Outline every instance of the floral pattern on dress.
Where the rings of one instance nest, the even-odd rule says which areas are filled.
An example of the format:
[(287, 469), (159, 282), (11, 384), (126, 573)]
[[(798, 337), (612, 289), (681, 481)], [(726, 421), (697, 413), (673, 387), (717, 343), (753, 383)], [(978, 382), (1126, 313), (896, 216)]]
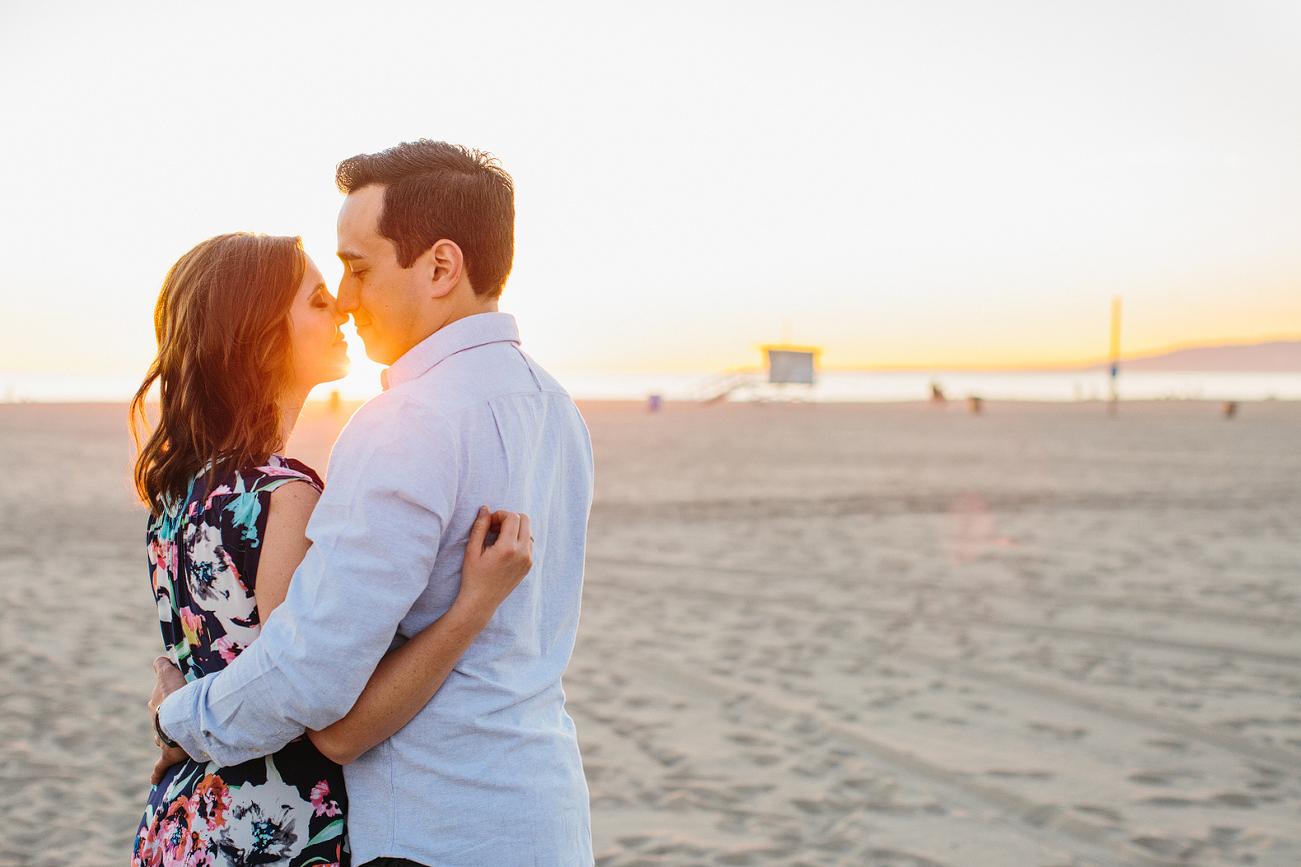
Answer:
[[(341, 767), (322, 756), (306, 738), (298, 739), (275, 754), (227, 768), (189, 760), (171, 768), (151, 793), (134, 845), (131, 867), (349, 867), (345, 828), (347, 802)], [(204, 492), (204, 476), (197, 477), (185, 501), (150, 520), (146, 536), (150, 575), (166, 651), (190, 682), (223, 668), (256, 639), (261, 627), (254, 593), (257, 567), (271, 493), (285, 482), (307, 481), (319, 489), (323, 486), (315, 471), (296, 461), (272, 456), (267, 466), (219, 475), (210, 491)]]

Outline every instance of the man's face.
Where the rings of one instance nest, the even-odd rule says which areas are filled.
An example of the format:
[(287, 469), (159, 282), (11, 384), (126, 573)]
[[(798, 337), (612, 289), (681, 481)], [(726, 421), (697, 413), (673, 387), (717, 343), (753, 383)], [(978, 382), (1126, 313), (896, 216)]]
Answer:
[(389, 366), (420, 340), (424, 309), (429, 299), (428, 285), (421, 268), (404, 269), (398, 264), (396, 250), (392, 242), (379, 234), (378, 223), (383, 208), (384, 186), (373, 185), (356, 190), (347, 196), (339, 214), (337, 226), (338, 254), (344, 265), (344, 273), (339, 286), (337, 305), (341, 312), (352, 316), (368, 358)]

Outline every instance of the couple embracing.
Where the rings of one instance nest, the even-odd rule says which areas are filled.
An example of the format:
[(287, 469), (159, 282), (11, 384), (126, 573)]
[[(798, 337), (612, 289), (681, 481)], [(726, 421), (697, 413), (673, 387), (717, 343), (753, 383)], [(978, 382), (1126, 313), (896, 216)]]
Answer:
[[(184, 255), (168, 273), (154, 313), (160, 352), (132, 406), (136, 420), (155, 381), (160, 389), (160, 417), (138, 458), (135, 484), (151, 512), (147, 535), (151, 578), (168, 655), (156, 661), (157, 680), (150, 706), (161, 754), (132, 857), (132, 865), (339, 867), (591, 865), (588, 793), (560, 682), (576, 637), (592, 479), (591, 447), (584, 424), (568, 394), (521, 349), (515, 323), (496, 303), (514, 261), (514, 199), (511, 179), (488, 154), (422, 139), (341, 162), (335, 179), (346, 197), (338, 218), (338, 252), (345, 270), (335, 298), (297, 239), (239, 234), (211, 238)], [(352, 316), (369, 357), (386, 365), (384, 392), (357, 410), (332, 449), (326, 486), (314, 470), (282, 453), (310, 388), (345, 375), (348, 360), (339, 326)]]

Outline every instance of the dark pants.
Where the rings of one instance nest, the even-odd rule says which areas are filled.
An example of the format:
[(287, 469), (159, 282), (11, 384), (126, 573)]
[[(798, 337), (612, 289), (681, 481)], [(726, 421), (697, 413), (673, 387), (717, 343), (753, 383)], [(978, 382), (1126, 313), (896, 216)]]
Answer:
[(363, 867), (422, 867), (424, 866), (408, 859), (388, 857), (382, 857), (366, 863)]

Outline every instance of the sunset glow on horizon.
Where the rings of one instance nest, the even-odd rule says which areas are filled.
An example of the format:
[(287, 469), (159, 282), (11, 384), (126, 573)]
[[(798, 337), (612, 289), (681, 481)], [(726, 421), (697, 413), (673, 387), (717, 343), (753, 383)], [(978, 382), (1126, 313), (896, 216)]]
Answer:
[[(488, 5), (461, 6), (228, 3), (217, 10), (156, 4), (7, 6), (0, 14), (10, 44), (0, 62), (0, 106), (10, 123), (0, 147), (9, 171), (1, 226), (10, 250), (0, 289), (14, 331), (0, 349), (0, 370), (141, 373), (154, 352), (150, 314), (164, 272), (186, 250), (208, 236), (233, 229), (299, 235), (329, 281), (336, 280), (334, 164), (344, 157), (427, 136), (493, 151), (517, 183), (517, 254), (501, 307), (518, 318), (526, 350), (553, 371), (708, 371), (760, 366), (759, 347), (783, 338), (819, 347), (824, 368), (995, 368), (1080, 366), (1106, 357), (1111, 296), (1125, 298), (1124, 357), (1177, 347), (1301, 338), (1301, 115), (1279, 107), (1301, 105), (1301, 8), (1289, 3), (826, 4)], [(352, 391), (376, 388), (377, 370), (351, 334)]]

